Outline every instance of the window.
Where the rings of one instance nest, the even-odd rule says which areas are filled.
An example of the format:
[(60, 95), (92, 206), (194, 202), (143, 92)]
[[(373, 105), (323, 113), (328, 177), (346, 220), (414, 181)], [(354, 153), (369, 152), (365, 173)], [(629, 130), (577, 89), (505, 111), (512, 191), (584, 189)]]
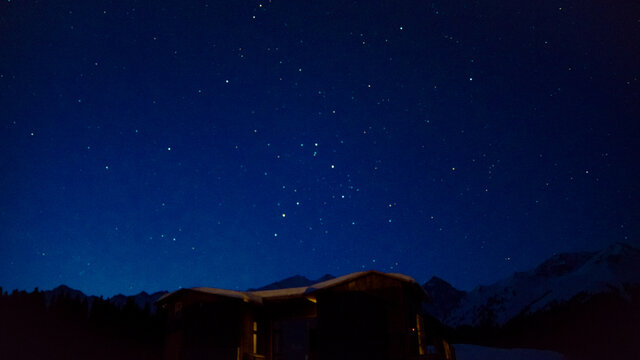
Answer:
[(453, 358), (450, 346), (447, 342), (443, 340), (442, 342), (445, 355), (445, 359), (447, 359), (448, 360)]
[(251, 351), (255, 354), (258, 353), (258, 325), (257, 321), (253, 321), (252, 334), (253, 351)]
[(424, 328), (424, 322), (422, 317), (420, 314), (416, 314), (416, 328), (418, 344), (418, 354), (420, 355), (424, 355), (427, 353), (426, 344), (426, 334)]

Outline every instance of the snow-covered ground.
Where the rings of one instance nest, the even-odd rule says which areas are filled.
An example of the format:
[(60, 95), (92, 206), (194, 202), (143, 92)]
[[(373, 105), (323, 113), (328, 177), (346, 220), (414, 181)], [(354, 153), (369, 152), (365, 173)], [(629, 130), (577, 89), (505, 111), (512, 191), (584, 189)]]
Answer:
[(454, 344), (457, 360), (564, 360), (564, 358), (561, 354), (551, 351), (547, 351), (531, 349), (505, 349), (485, 347), (475, 345), (461, 344)]

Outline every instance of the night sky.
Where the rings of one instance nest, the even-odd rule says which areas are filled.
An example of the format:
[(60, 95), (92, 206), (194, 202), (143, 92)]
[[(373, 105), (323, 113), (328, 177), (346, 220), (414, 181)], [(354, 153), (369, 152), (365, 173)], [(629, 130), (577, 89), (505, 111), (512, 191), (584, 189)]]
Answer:
[(636, 1), (561, 1), (541, 0), (337, 1), (38, 1), (4, 0), (0, 5), (0, 286), (9, 289), (50, 289), (62, 283), (97, 296), (204, 286), (246, 290), (299, 273), (311, 279), (369, 269), (409, 274), (421, 283), (436, 275), (465, 290), (529, 269), (557, 252), (596, 250), (618, 241), (640, 246), (640, 3)]

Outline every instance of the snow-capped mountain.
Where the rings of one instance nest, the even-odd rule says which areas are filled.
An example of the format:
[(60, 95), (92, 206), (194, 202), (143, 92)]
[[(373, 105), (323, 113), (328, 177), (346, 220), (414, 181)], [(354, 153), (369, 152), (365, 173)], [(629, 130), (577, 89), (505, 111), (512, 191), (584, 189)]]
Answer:
[(457, 306), (451, 310), (443, 308), (432, 310), (432, 315), (438, 317), (446, 324), (453, 327), (465, 325), (475, 326), (484, 325), (502, 325), (519, 315), (526, 315), (548, 308), (552, 305), (566, 302), (580, 294), (587, 296), (594, 294), (612, 293), (623, 298), (629, 297), (625, 290), (629, 285), (640, 285), (640, 250), (626, 244), (616, 243), (598, 252), (567, 253), (555, 255), (531, 271), (517, 273), (510, 277), (489, 286), (481, 286), (461, 296)]

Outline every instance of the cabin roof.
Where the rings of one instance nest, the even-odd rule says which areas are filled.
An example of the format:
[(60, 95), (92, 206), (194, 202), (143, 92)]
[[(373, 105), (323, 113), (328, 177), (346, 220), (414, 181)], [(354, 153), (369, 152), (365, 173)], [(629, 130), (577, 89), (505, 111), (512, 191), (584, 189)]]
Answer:
[(373, 270), (369, 270), (371, 271), (356, 272), (339, 277), (314, 284), (308, 287), (309, 289), (314, 290), (326, 289), (344, 284), (354, 280), (358, 278), (374, 274), (379, 275), (397, 280), (404, 282), (411, 283), (419, 285), (412, 277), (402, 274), (396, 273), (384, 273)]
[(204, 287), (197, 287), (193, 288), (182, 289), (168, 293), (160, 297), (155, 303), (161, 303), (166, 302), (170, 299), (177, 298), (185, 294), (194, 293), (216, 297), (228, 298), (242, 300), (243, 302), (262, 303), (262, 297), (247, 292), (216, 288)]
[(272, 290), (241, 291), (204, 287), (199, 287), (187, 289), (183, 289), (166, 294), (156, 301), (159, 303), (166, 302), (169, 298), (173, 298), (189, 292), (194, 292), (214, 296), (239, 299), (245, 302), (261, 304), (265, 300), (282, 300), (294, 298), (300, 298), (308, 296), (317, 291), (329, 289), (355, 280), (362, 277), (373, 275), (383, 276), (416, 286), (424, 297), (428, 297), (423, 288), (411, 277), (403, 274), (393, 273), (384, 273), (373, 270), (370, 271), (356, 272), (307, 286)]

